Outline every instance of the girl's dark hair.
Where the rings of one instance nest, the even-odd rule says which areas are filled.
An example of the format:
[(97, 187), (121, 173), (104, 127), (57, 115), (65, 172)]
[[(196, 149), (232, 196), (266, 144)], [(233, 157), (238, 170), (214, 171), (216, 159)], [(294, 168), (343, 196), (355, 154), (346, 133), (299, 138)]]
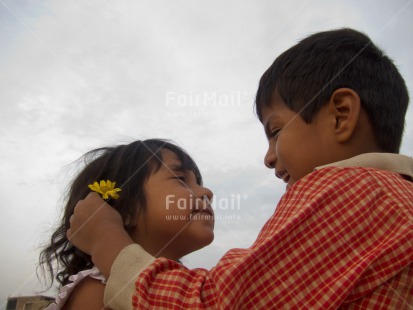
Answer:
[(280, 55), (261, 77), (256, 97), (255, 107), (258, 117), (262, 122), (262, 107), (270, 106), (274, 92), (278, 92), (288, 108), (298, 113), (305, 122), (310, 123), (314, 117), (329, 100), (334, 91), (340, 88), (350, 88), (357, 92), (360, 98), (362, 106), (366, 110), (378, 144), (385, 152), (398, 153), (403, 135), (405, 116), (409, 100), (407, 88), (403, 79), (397, 68), (389, 57), (373, 43), (367, 35), (352, 29), (344, 28), (314, 34), (306, 38)]
[(85, 166), (71, 183), (66, 199), (63, 216), (60, 225), (51, 236), (50, 244), (41, 251), (39, 259), (39, 266), (44, 274), (48, 274), (51, 278), (50, 288), (53, 284), (55, 278), (62, 286), (68, 283), (69, 276), (83, 270), (94, 267), (90, 256), (75, 248), (66, 237), (66, 231), (70, 228), (69, 220), (78, 201), (85, 198), (91, 192), (87, 185), (100, 180), (108, 180), (116, 182), (116, 186), (121, 188), (120, 196), (117, 200), (109, 199), (108, 203), (120, 213), (125, 224), (125, 228), (128, 232), (133, 226), (130, 220), (140, 216), (144, 216), (146, 211), (146, 202), (144, 190), (144, 185), (150, 175), (158, 170), (162, 164), (162, 149), (168, 149), (177, 155), (182, 164), (182, 169), (194, 172), (198, 184), (202, 185), (202, 177), (196, 164), (190, 156), (181, 148), (165, 140), (155, 139), (136, 141), (126, 145), (99, 148), (91, 151), (82, 156)]

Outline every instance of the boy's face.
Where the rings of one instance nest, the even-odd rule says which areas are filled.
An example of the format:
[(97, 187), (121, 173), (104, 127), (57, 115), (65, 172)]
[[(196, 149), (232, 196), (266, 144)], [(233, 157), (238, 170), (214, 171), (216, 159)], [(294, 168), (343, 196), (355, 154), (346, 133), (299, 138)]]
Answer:
[(300, 179), (313, 171), (315, 167), (333, 162), (336, 151), (337, 144), (335, 142), (332, 127), (334, 127), (334, 119), (330, 114), (328, 105), (324, 106), (314, 117), (311, 123), (308, 124), (303, 121), (299, 114), (289, 109), (284, 103), (281, 97), (276, 93), (272, 99), (271, 106), (262, 108), (262, 117), (264, 129), (269, 142), (269, 146), (264, 161), (266, 166), (270, 168), (274, 168), (276, 176), (287, 183), (287, 189)]

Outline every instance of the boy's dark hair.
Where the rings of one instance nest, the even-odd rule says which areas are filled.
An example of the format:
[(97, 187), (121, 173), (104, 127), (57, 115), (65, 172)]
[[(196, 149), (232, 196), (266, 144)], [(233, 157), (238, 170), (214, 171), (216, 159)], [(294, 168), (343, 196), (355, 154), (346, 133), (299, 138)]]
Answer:
[(120, 197), (116, 200), (111, 199), (107, 202), (119, 212), (125, 224), (125, 229), (129, 232), (134, 226), (134, 219), (138, 216), (145, 215), (146, 209), (146, 202), (144, 190), (145, 183), (152, 173), (156, 172), (162, 166), (162, 149), (168, 149), (177, 155), (182, 165), (182, 169), (194, 172), (198, 184), (202, 185), (202, 177), (196, 164), (190, 156), (181, 148), (164, 140), (156, 139), (138, 141), (125, 145), (95, 149), (82, 156), (85, 166), (78, 174), (71, 184), (67, 194), (64, 212), (60, 225), (53, 234), (49, 245), (42, 250), (39, 260), (39, 266), (51, 276), (51, 286), (55, 277), (62, 286), (68, 283), (69, 276), (83, 270), (94, 267), (90, 256), (75, 248), (66, 237), (66, 232), (70, 226), (69, 220), (74, 211), (74, 207), (78, 201), (85, 198), (91, 191), (87, 186), (95, 181), (106, 180), (116, 182), (116, 187), (121, 187)]
[(274, 92), (278, 92), (288, 108), (298, 113), (306, 123), (310, 123), (315, 115), (323, 105), (327, 103), (334, 91), (343, 87), (350, 88), (357, 92), (360, 98), (362, 107), (366, 110), (379, 147), (385, 152), (398, 153), (403, 135), (405, 116), (409, 99), (408, 92), (404, 81), (393, 62), (379, 48), (374, 45), (368, 36), (352, 29), (341, 29), (317, 33), (306, 38), (280, 55), (266, 71), (261, 78), (256, 96), (255, 108), (260, 121), (262, 121), (262, 107), (270, 105)]

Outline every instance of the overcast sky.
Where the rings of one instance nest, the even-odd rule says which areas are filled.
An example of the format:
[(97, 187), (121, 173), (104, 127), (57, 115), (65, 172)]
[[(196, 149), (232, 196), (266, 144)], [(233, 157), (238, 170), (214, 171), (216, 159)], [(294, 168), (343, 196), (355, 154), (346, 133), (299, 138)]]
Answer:
[[(266, 142), (261, 126), (253, 112), (254, 96), (259, 78), (275, 57), (301, 39), (314, 32), (342, 27), (351, 27), (365, 32), (394, 59), (413, 96), (413, 7), (412, 0), (389, 0), (341, 1), (337, 0), (275, 1), (59, 1), (4, 0), (0, 0), (0, 172), (2, 201), (0, 223), (0, 309), (4, 308), (8, 296), (29, 295), (41, 289), (35, 270), (40, 245), (47, 241), (60, 214), (61, 198), (75, 168), (71, 163), (88, 150), (102, 146), (155, 137), (171, 139), (186, 149), (200, 166), (205, 182), (215, 193), (217, 219), (215, 240), (212, 245), (182, 260), (189, 267), (212, 267), (230, 247), (247, 247), (253, 242), (263, 224), (271, 215), (285, 188), (263, 164)], [(402, 153), (413, 156), (413, 111), (409, 108)]]

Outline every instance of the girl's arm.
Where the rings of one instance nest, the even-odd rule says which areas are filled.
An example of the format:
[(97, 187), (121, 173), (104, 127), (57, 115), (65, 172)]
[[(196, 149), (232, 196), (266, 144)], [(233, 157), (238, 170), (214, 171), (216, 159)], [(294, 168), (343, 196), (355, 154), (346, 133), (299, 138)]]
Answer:
[(74, 289), (70, 295), (63, 308), (63, 310), (87, 309), (90, 310), (111, 310), (105, 307), (103, 301), (105, 285), (98, 280), (94, 279), (90, 277), (87, 277), (80, 282)]
[(111, 207), (95, 192), (91, 192), (85, 199), (78, 202), (70, 219), (70, 228), (66, 234), (71, 243), (84, 252), (91, 255), (94, 265), (98, 266), (101, 273), (108, 279), (110, 275), (111, 267), (117, 256), (125, 247), (134, 243), (131, 238), (125, 230), (122, 219), (119, 213)]

